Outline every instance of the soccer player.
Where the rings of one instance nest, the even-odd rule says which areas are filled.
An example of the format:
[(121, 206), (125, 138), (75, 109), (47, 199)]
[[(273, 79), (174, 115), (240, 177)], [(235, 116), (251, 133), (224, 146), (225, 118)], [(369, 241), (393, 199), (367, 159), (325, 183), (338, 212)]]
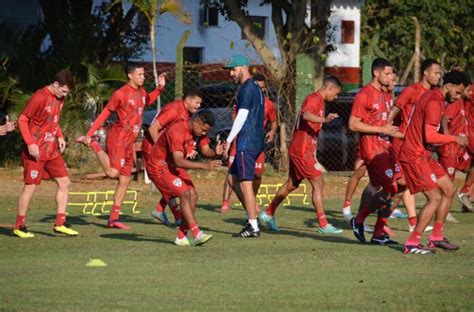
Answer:
[[(214, 124), (214, 118), (211, 112), (206, 109), (195, 114), (192, 119), (185, 119), (172, 124), (163, 131), (157, 140), (150, 155), (149, 161), (147, 163), (147, 171), (150, 178), (161, 192), (164, 199), (168, 201), (172, 198), (178, 197), (180, 201), (182, 215), (184, 220), (180, 226), (175, 244), (181, 246), (190, 246), (191, 244), (187, 237), (188, 230), (191, 231), (194, 238), (194, 244), (199, 245), (203, 244), (210, 240), (213, 236), (203, 232), (199, 227), (195, 218), (195, 211), (198, 195), (192, 182), (185, 169), (202, 169), (211, 170), (221, 166), (221, 160), (214, 160), (206, 163), (200, 162), (194, 162), (186, 159), (190, 154), (194, 152), (195, 144), (195, 139), (205, 135)], [(214, 152), (207, 144), (201, 148), (203, 155), (209, 158), (212, 158), (223, 153), (223, 144), (218, 144)]]
[(230, 75), (240, 86), (237, 95), (237, 115), (227, 139), (224, 158), (228, 158), (230, 146), (235, 138), (237, 153), (230, 169), (231, 178), (232, 180), (231, 185), (247, 212), (248, 220), (245, 224), (244, 228), (239, 232), (239, 237), (260, 237), (260, 231), (257, 221), (256, 206), (256, 199), (253, 187), (253, 181), (255, 177), (255, 164), (258, 157), (264, 150), (264, 96), (263, 92), (256, 82), (251, 76), (249, 72), (249, 61), (245, 56), (239, 55), (233, 55), (229, 63), (223, 67), (230, 70)]
[[(90, 147), (96, 154), (99, 163), (107, 176), (111, 178), (118, 178), (118, 182), (115, 190), (112, 207), (107, 227), (120, 229), (129, 230), (129, 226), (119, 221), (119, 216), (122, 204), (131, 180), (134, 155), (133, 145), (141, 129), (144, 108), (155, 101), (160, 94), (165, 85), (165, 74), (160, 74), (159, 79), (159, 85), (155, 90), (148, 94), (143, 87), (145, 79), (145, 73), (143, 65), (131, 62), (125, 65), (125, 72), (129, 81), (124, 86), (114, 92), (108, 103), (104, 109), (94, 122), (87, 134), (76, 139), (76, 141)], [(108, 132), (106, 143), (107, 154), (101, 147), (97, 139), (94, 135), (95, 131), (100, 128), (113, 111), (117, 113), (117, 120)]]
[[(264, 111), (264, 130), (270, 122), (269, 131), (265, 134), (267, 144), (273, 142), (278, 127), (276, 111), (273, 103), (267, 96), (268, 93), (266, 85), (266, 79), (264, 75), (258, 73), (253, 76), (253, 78), (265, 94)], [(265, 158), (265, 154), (263, 151), (258, 157), (255, 164), (255, 177), (253, 181), (253, 189), (255, 194), (257, 194), (262, 180), (262, 175), (264, 171)], [(230, 211), (229, 201), (232, 190), (228, 181), (229, 173), (226, 177), (224, 184), (223, 201), (220, 211), (222, 213), (226, 213)], [(233, 145), (229, 157), (230, 166), (236, 154), (235, 144)], [(259, 208), (257, 204), (256, 210), (259, 214)]]
[(61, 70), (56, 74), (52, 83), (36, 91), (28, 101), (18, 120), (20, 131), (25, 144), (21, 156), (21, 160), (24, 170), (24, 186), (19, 197), (18, 212), (14, 228), (13, 235), (22, 238), (31, 238), (35, 235), (30, 233), (25, 226), (26, 215), (34, 192), (43, 179), (54, 178), (58, 186), (56, 194), (57, 215), (53, 230), (56, 232), (75, 237), (78, 233), (65, 223), (69, 187), (71, 182), (68, 176), (66, 165), (61, 155), (67, 146), (59, 124), (60, 114), (63, 107), (65, 98), (71, 89), (75, 88), (75, 78), (69, 70)]
[(456, 190), (454, 185), (438, 162), (432, 158), (432, 153), (430, 145), (455, 142), (459, 145), (466, 146), (468, 142), (465, 136), (444, 135), (438, 132), (446, 103), (449, 105), (459, 97), (469, 83), (466, 75), (459, 71), (450, 71), (443, 78), (443, 86), (439, 89), (428, 91), (417, 101), (406, 130), (405, 139), (401, 147), (402, 152), (399, 156), (407, 184), (412, 194), (422, 191), (427, 200), (418, 217), (417, 225), (405, 244), (404, 253), (421, 254), (430, 254), (429, 250), (424, 249), (420, 242), (422, 234), (435, 213), (436, 215), (433, 232), (428, 239), (430, 249), (435, 247), (450, 250), (458, 250), (458, 246), (449, 242), (445, 237), (443, 228), (446, 217), (450, 209)]
[[(472, 159), (474, 154), (474, 112), (474, 107), (472, 101), (472, 89), (473, 85), (472, 84), (466, 88), (462, 95), (467, 122), (467, 135), (469, 144), (467, 149), (468, 153), (471, 158), (471, 163), (466, 176), (465, 182), (463, 186), (457, 194), (459, 199), (463, 205), (462, 206), (462, 212), (474, 212), (474, 209), (471, 203), (470, 197), (471, 193), (471, 186), (474, 182), (474, 168), (472, 165), (474, 162)], [(447, 112), (450, 107), (448, 105)]]
[[(441, 66), (435, 59), (426, 59), (421, 64), (420, 68), (421, 80), (405, 88), (398, 97), (391, 109), (388, 118), (388, 123), (393, 122), (400, 127), (400, 133), (405, 134), (409, 118), (418, 99), (428, 90), (438, 87), (441, 79)], [(407, 188), (403, 194), (403, 201), (407, 210), (408, 214), (409, 232), (413, 231), (417, 222), (415, 196), (409, 193), (411, 192)], [(404, 140), (399, 138), (392, 138), (392, 147), (396, 158), (398, 159), (400, 152), (400, 147)], [(428, 231), (433, 228), (429, 226), (425, 229)]]
[(323, 79), (322, 87), (317, 91), (308, 95), (305, 99), (302, 105), (301, 111), (296, 122), (291, 142), (289, 148), (289, 173), (287, 181), (278, 189), (276, 194), (269, 206), (260, 215), (261, 222), (266, 224), (271, 230), (277, 231), (278, 229), (274, 216), (276, 210), (280, 203), (292, 192), (298, 188), (303, 179), (307, 179), (310, 183), (312, 187), (312, 201), (315, 208), (319, 225), (318, 232), (322, 234), (337, 234), (342, 233), (342, 230), (335, 227), (327, 221), (324, 210), (323, 195), (323, 188), (324, 184), (322, 172), (317, 169), (317, 162), (315, 157), (315, 153), (317, 149), (317, 139), (323, 123), (331, 122), (339, 116), (335, 113), (331, 113), (325, 116), (325, 101), (334, 101), (342, 90), (342, 86), (338, 78), (333, 76), (329, 76)]
[[(153, 146), (161, 132), (164, 129), (173, 123), (180, 120), (186, 120), (191, 118), (193, 114), (197, 112), (201, 105), (203, 96), (200, 90), (196, 89), (190, 89), (185, 92), (183, 99), (174, 101), (165, 105), (155, 118), (145, 135), (142, 145), (142, 150), (145, 167), (149, 159)], [(169, 204), (177, 225), (181, 222), (181, 215), (177, 203), (175, 199), (171, 199), (169, 203), (162, 198), (157, 204), (154, 211), (150, 214), (155, 218), (165, 225), (169, 225), (170, 223), (164, 210), (167, 204)]]
[(361, 207), (356, 217), (350, 220), (355, 237), (361, 242), (365, 242), (364, 229), (363, 224), (368, 215), (377, 210), (378, 214), (371, 243), (382, 245), (396, 243), (387, 236), (384, 231), (388, 218), (392, 212), (392, 196), (398, 193), (397, 180), (401, 178), (400, 169), (393, 154), (389, 137), (397, 136), (403, 137), (396, 126), (386, 122), (390, 109), (391, 97), (384, 90), (390, 83), (393, 73), (393, 68), (390, 62), (383, 58), (376, 58), (371, 65), (372, 81), (361, 89), (355, 98), (349, 121), (349, 128), (360, 133), (359, 145), (362, 158), (366, 164), (370, 182), (364, 190), (361, 199)]

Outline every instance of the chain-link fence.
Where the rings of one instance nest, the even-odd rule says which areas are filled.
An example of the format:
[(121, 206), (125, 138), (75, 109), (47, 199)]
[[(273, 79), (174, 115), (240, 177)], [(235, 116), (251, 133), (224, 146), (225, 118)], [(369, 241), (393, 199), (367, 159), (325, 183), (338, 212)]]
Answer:
[[(232, 81), (228, 70), (223, 69), (221, 64), (196, 64), (184, 65), (181, 71), (177, 72), (174, 63), (158, 63), (157, 68), (158, 73), (167, 72), (167, 85), (161, 96), (161, 107), (182, 96), (182, 92), (190, 88), (199, 88), (203, 93), (204, 98), (201, 107), (213, 111), (216, 120), (216, 124), (209, 135), (214, 141), (218, 134), (222, 139), (227, 136), (232, 126), (231, 114), (234, 103), (238, 85)], [(354, 94), (349, 93), (343, 95), (335, 103), (326, 103), (326, 113), (338, 113), (340, 117), (334, 121), (323, 126), (323, 130), (319, 136), (317, 156), (320, 163), (329, 171), (343, 171), (352, 170), (355, 159), (356, 159), (358, 136), (348, 129), (348, 122)], [(276, 168), (283, 164), (279, 161), (282, 153), (280, 149), (282, 144), (288, 146), (291, 136), (295, 118), (301, 104), (292, 107), (288, 105), (286, 99), (296, 98), (297, 86), (282, 86), (273, 82), (268, 72), (261, 66), (251, 67), (251, 73), (261, 72), (267, 77), (268, 96), (273, 102), (277, 112), (279, 125), (285, 123), (286, 136), (281, 136), (280, 128), (273, 143), (267, 145), (266, 152), (266, 160)], [(144, 121), (144, 127), (148, 126), (157, 112), (157, 106), (152, 106), (145, 112)], [(147, 81), (153, 81), (151, 64), (146, 64)], [(296, 84), (295, 80), (290, 80)]]

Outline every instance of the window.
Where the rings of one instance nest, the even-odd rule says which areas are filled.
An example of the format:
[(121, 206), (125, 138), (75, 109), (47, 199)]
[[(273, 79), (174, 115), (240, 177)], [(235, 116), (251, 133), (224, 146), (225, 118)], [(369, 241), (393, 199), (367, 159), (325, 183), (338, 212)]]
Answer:
[(355, 36), (354, 29), (354, 21), (344, 20), (341, 23), (341, 43), (346, 44), (353, 44), (354, 42), (354, 34)]
[(184, 64), (201, 64), (203, 59), (203, 51), (204, 49), (200, 47), (184, 47), (183, 52), (183, 60)]
[(218, 8), (216, 7), (211, 7), (209, 8), (203, 8), (201, 11), (201, 26), (208, 27), (214, 27), (218, 26), (218, 19), (219, 15)]
[[(248, 16), (248, 18), (251, 22), (256, 32), (257, 37), (261, 39), (264, 39), (265, 37), (265, 27), (266, 17), (258, 16)], [(244, 33), (242, 31), (241, 36), (241, 37), (244, 41), (245, 40), (247, 39)]]

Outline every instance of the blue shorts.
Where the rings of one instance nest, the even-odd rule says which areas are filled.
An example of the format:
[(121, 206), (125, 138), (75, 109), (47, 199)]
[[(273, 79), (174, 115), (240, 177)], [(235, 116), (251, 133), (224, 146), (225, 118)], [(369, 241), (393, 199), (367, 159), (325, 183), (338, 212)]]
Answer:
[(240, 181), (246, 180), (250, 180), (250, 181), (254, 180), (255, 174), (255, 164), (257, 159), (261, 152), (245, 151), (238, 151), (235, 156), (235, 158), (230, 169), (230, 175), (236, 175)]

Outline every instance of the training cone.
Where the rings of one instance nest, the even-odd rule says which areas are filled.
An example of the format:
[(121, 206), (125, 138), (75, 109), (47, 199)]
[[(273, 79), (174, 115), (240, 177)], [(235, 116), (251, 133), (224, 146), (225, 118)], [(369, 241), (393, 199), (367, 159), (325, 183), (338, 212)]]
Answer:
[(103, 267), (108, 265), (103, 261), (100, 259), (91, 259), (86, 265), (86, 266), (91, 267)]

